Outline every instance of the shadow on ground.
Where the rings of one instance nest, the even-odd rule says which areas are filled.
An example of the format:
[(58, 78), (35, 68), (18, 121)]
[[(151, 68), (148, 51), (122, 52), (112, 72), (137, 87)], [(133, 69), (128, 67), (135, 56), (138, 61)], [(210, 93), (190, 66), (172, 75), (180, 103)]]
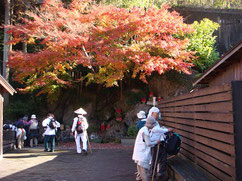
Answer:
[(41, 149), (33, 149), (27, 150), (15, 151), (4, 155), (4, 159), (0, 163), (0, 180), (9, 181), (17, 180), (26, 181), (36, 181), (40, 180), (47, 181), (79, 181), (77, 180), (86, 181), (135, 181), (135, 176), (134, 174), (136, 167), (131, 158), (132, 154), (132, 150), (121, 150), (117, 149), (107, 150), (94, 150), (93, 153), (86, 156), (78, 154), (73, 150), (62, 150), (51, 153), (45, 152)]

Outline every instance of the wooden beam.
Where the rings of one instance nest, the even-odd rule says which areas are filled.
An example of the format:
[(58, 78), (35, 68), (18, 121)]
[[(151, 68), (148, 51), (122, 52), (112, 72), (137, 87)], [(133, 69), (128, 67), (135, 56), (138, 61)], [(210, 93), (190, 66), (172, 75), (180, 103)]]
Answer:
[(234, 113), (234, 128), (235, 134), (234, 132), (235, 146), (236, 164), (236, 180), (242, 180), (242, 139), (242, 81), (233, 81), (232, 84), (233, 105)]

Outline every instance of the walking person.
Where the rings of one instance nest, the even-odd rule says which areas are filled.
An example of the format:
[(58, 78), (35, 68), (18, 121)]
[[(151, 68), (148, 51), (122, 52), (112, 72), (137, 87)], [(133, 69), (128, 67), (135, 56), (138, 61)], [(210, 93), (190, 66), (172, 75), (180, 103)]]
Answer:
[[(45, 129), (44, 136), (44, 147), (45, 147), (44, 151), (47, 152), (47, 151), (50, 152), (54, 152), (55, 146), (55, 138), (56, 132), (58, 127), (60, 127), (60, 123), (54, 119), (54, 115), (51, 113), (49, 113), (46, 119), (43, 120), (42, 125)], [(49, 147), (48, 142), (50, 142), (50, 150)]]
[[(152, 159), (151, 154), (151, 147), (160, 142), (159, 140), (157, 141), (151, 141), (149, 132), (156, 124), (156, 120), (152, 117), (151, 116), (147, 118), (147, 120), (145, 126), (140, 129), (137, 135), (135, 142), (133, 154), (132, 158), (137, 165), (138, 175), (140, 176), (140, 180), (145, 181), (149, 181), (151, 176), (150, 176), (149, 172), (151, 159)], [(139, 178), (136, 178), (136, 180), (139, 180)]]
[(30, 126), (29, 127), (29, 133), (30, 147), (34, 147), (33, 146), (37, 147), (38, 143), (39, 133), (39, 123), (37, 119), (36, 120), (36, 116), (37, 115), (33, 114), (32, 113), (31, 118), (29, 122)]
[(16, 124), (16, 134), (17, 148), (20, 149), (24, 148), (24, 140), (26, 140), (27, 139), (26, 134), (26, 132), (24, 128), (26, 123), (26, 117), (23, 117), (16, 121), (15, 126)]
[(24, 141), (26, 138), (26, 133), (23, 127), (21, 127), (23, 128), (19, 127), (17, 128), (16, 129), (16, 133), (17, 147), (18, 149), (22, 149), (24, 146)]
[[(86, 114), (87, 114), (85, 110), (81, 108), (80, 108), (77, 110), (73, 112), (77, 114), (77, 115), (78, 116), (73, 119), (72, 130), (72, 134), (75, 138), (77, 153), (80, 154), (81, 154), (83, 150), (84, 155), (85, 154), (87, 154), (87, 134), (88, 124), (87, 119), (83, 116)], [(81, 147), (80, 138), (82, 142), (82, 149)]]

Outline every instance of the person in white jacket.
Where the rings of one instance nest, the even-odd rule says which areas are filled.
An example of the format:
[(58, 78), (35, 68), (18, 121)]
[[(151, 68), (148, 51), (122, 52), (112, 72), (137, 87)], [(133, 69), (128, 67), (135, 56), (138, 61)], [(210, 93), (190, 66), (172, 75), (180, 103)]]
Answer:
[(165, 135), (166, 131), (167, 132), (173, 131), (173, 129), (164, 127), (165, 126), (160, 127), (158, 120), (160, 112), (160, 110), (156, 107), (152, 107), (149, 111), (149, 115), (155, 119), (156, 120), (156, 124), (151, 130), (149, 134), (150, 136), (151, 141), (153, 141), (154, 142), (159, 140), (160, 141), (159, 144), (160, 144), (158, 156), (157, 161), (156, 168), (154, 168), (155, 166), (156, 157), (158, 149), (158, 144), (152, 146), (151, 151), (152, 159), (151, 163), (150, 174), (153, 175), (153, 171), (155, 170), (154, 176), (155, 175), (159, 178), (165, 178), (166, 176), (166, 170), (167, 154), (164, 147)]
[[(46, 119), (43, 120), (42, 125), (45, 130), (44, 135), (43, 133), (44, 137), (44, 147), (45, 147), (44, 151), (47, 152), (54, 152), (55, 146), (55, 136), (57, 131), (57, 127), (58, 128), (60, 127), (60, 123), (54, 119), (54, 115), (51, 113), (49, 113)], [(49, 151), (49, 146), (48, 144), (49, 140), (51, 144), (50, 145), (50, 149)]]
[(141, 177), (142, 181), (148, 181), (150, 180), (150, 176), (149, 172), (151, 159), (152, 159), (151, 154), (151, 150), (150, 148), (156, 144), (157, 144), (161, 141), (151, 141), (150, 137), (149, 132), (156, 124), (156, 122), (154, 118), (152, 117), (148, 117), (146, 122), (145, 126), (140, 129), (136, 138), (133, 154), (132, 158), (137, 165), (137, 167), (138, 175)]
[[(72, 134), (75, 138), (77, 153), (80, 154), (81, 154), (83, 150), (84, 154), (87, 154), (87, 132), (88, 126), (87, 119), (82, 115), (87, 114), (85, 110), (81, 108), (75, 111), (74, 111), (77, 115), (78, 116), (73, 119), (72, 130)], [(80, 138), (82, 141), (82, 150), (81, 147)]]

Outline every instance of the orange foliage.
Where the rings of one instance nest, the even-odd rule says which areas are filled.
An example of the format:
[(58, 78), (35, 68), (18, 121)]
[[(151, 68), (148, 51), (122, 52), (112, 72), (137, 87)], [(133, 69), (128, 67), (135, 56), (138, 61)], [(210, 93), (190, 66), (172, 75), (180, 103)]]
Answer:
[(137, 8), (130, 10), (108, 6), (98, 6), (93, 4), (87, 0), (74, 0), (68, 8), (64, 7), (60, 0), (46, 0), (45, 3), (38, 12), (27, 12), (28, 18), (23, 18), (23, 23), (10, 27), (9, 33), (12, 33), (14, 38), (10, 43), (16, 43), (23, 41), (33, 44), (43, 44), (42, 49), (34, 53), (12, 52), (9, 65), (14, 71), (15, 80), (26, 84), (26, 90), (42, 89), (43, 94), (48, 90), (45, 90), (46, 85), (71, 86), (74, 81), (71, 75), (71, 70), (82, 72), (84, 69), (79, 67), (87, 67), (90, 71), (82, 74), (88, 81), (92, 81), (110, 86), (117, 85), (117, 80), (121, 80), (127, 73), (131, 72), (133, 78), (137, 76), (146, 83), (146, 77), (155, 71), (161, 74), (172, 69), (189, 74), (190, 66), (192, 66), (193, 52), (185, 51), (189, 43), (185, 36), (193, 31), (190, 25), (185, 24), (182, 17), (177, 13), (168, 11), (169, 6), (163, 5), (160, 11), (152, 8), (145, 10)]

